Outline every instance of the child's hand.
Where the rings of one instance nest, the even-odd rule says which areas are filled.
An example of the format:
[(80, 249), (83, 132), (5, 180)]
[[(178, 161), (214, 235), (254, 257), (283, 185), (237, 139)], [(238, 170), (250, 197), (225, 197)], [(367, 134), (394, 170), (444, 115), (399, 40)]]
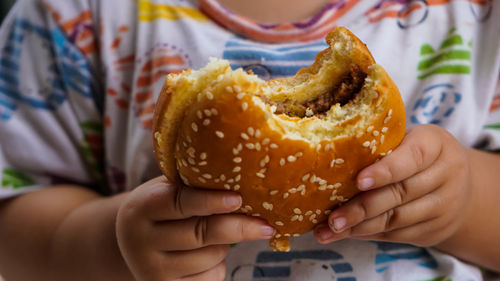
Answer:
[(159, 177), (143, 184), (130, 193), (118, 212), (116, 228), (118, 243), (122, 254), (130, 270), (138, 281), (192, 280), (223, 280), (225, 273), (225, 265), (224, 260), (229, 248), (229, 244), (247, 240), (269, 239), (275, 230), (259, 219), (237, 214), (223, 214), (237, 210), (241, 204), (241, 199), (239, 195), (231, 192), (203, 190), (199, 189), (174, 186), (168, 183), (164, 177)]
[(460, 226), (469, 203), (471, 180), (469, 162), (466, 151), (449, 132), (439, 127), (432, 125), (421, 125), (411, 129), (399, 147), (386, 157), (361, 171), (357, 177), (358, 187), (364, 191), (344, 205), (334, 210), (329, 217), (328, 223), (330, 227), (323, 225), (316, 227), (315, 236), (320, 243), (327, 243), (349, 237), (358, 239), (403, 242), (421, 246), (434, 246), (451, 236)]

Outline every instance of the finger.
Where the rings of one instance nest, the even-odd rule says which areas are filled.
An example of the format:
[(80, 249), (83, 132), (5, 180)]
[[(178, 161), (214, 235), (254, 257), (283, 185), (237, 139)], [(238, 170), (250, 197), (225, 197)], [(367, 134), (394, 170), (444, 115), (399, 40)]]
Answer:
[(437, 189), (445, 180), (443, 169), (438, 165), (423, 171), (401, 182), (397, 182), (380, 188), (360, 193), (359, 195), (333, 211), (329, 217), (329, 223), (334, 231), (339, 232), (356, 225), (368, 219), (373, 218), (399, 206), (423, 196)]
[(223, 261), (214, 267), (204, 272), (199, 273), (194, 275), (188, 276), (181, 279), (183, 281), (205, 281), (220, 280), (220, 281), (224, 280), (226, 273), (226, 263)]
[(187, 250), (199, 248), (209, 245), (237, 243), (243, 241), (270, 239), (276, 230), (262, 220), (244, 215), (230, 214), (228, 215), (216, 215), (205, 217), (194, 217), (190, 219), (156, 223), (150, 240), (155, 242), (151, 244), (153, 246), (164, 251), (179, 250)]
[(349, 229), (349, 236), (353, 237), (371, 235), (396, 230), (418, 224), (438, 217), (442, 212), (444, 206), (435, 194), (429, 194), (421, 198), (385, 212), (380, 215), (365, 221)]
[(436, 160), (440, 153), (442, 147), (442, 143), (439, 136), (441, 133), (437, 127), (438, 126), (424, 125), (410, 131), (399, 146), (389, 155), (383, 158), (379, 161), (362, 170), (357, 177), (357, 184), (359, 189), (366, 190), (387, 185), (393, 183), (401, 181), (427, 168)]
[(191, 276), (208, 271), (223, 262), (229, 250), (229, 245), (214, 245), (189, 251), (167, 252), (163, 253), (163, 268), (165, 271), (165, 275), (176, 279), (187, 276)]
[(165, 178), (159, 180), (157, 178), (140, 186), (134, 191), (135, 195), (128, 204), (128, 209), (137, 211), (140, 216), (145, 216), (155, 221), (166, 220), (174, 220), (188, 218), (194, 216), (205, 216), (213, 214), (228, 213), (237, 210), (241, 204), (241, 196), (235, 192), (197, 189), (197, 188), (182, 186), (175, 186), (167, 182)]

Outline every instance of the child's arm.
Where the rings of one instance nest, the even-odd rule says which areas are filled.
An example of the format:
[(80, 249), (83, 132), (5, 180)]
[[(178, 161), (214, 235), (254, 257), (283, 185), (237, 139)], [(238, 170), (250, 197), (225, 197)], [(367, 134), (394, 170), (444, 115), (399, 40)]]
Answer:
[(432, 246), (474, 263), (500, 271), (500, 205), (497, 201), (500, 197), (500, 155), (464, 148), (454, 137), (441, 127), (430, 125), (421, 125), (411, 129), (400, 146), (391, 154), (360, 172), (358, 176), (358, 186), (365, 191), (346, 204), (333, 211), (329, 218), (329, 224), (333, 232), (326, 226), (318, 227), (316, 233), (318, 240), (325, 243), (349, 237), (360, 239), (402, 242), (423, 246)]
[(233, 214), (224, 214), (238, 209), (242, 199), (234, 193), (221, 191), (198, 190), (193, 188), (175, 187), (167, 183), (163, 176), (144, 183), (131, 192), (106, 198), (80, 187), (68, 186), (53, 187), (2, 202), (0, 206), (0, 270), (7, 280), (43, 280), (122, 281), (131, 280), (146, 281), (175, 280), (186, 277), (198, 280), (223, 280), (225, 273), (224, 261), (229, 244), (247, 240), (266, 239), (271, 237), (274, 230), (257, 218)]

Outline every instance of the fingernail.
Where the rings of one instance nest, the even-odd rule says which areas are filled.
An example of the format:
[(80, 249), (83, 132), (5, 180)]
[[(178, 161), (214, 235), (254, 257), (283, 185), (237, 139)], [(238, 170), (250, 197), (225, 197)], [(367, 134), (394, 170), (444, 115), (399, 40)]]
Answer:
[(367, 190), (373, 187), (374, 183), (375, 183), (373, 178), (369, 177), (365, 178), (363, 178), (358, 181), (358, 188), (361, 190)]
[(228, 195), (230, 196), (225, 196), (224, 199), (225, 203), (228, 208), (238, 208), (241, 204), (241, 199), (240, 195)]
[(262, 225), (261, 228), (261, 232), (264, 237), (270, 237), (274, 235), (275, 229), (272, 227), (268, 225)]
[(331, 239), (334, 235), (334, 234), (329, 228), (325, 227), (326, 228), (322, 228), (319, 230), (320, 238), (323, 242), (324, 241)]
[(340, 232), (346, 226), (347, 222), (345, 218), (343, 217), (337, 217), (339, 218), (335, 218), (333, 222), (333, 227), (335, 231)]

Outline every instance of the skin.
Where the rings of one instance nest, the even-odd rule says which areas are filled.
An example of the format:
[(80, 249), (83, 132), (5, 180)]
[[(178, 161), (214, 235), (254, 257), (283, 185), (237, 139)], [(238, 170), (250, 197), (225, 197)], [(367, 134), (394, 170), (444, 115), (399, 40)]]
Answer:
[(463, 147), (454, 137), (443, 128), (432, 125), (421, 125), (410, 129), (400, 146), (386, 157), (361, 171), (357, 177), (358, 188), (363, 191), (352, 200), (332, 212), (328, 220), (328, 225), (324, 224), (316, 227), (315, 234), (318, 241), (325, 244), (347, 238), (408, 243), (419, 246), (433, 247), (470, 262), (495, 270), (500, 271), (500, 206), (497, 201), (500, 196), (500, 175), (497, 170), (500, 165), (500, 155)]
[(57, 186), (28, 194), (3, 202), (0, 206), (0, 271), (7, 280), (109, 280), (139, 280), (157, 281), (174, 280), (223, 280), (225, 275), (225, 258), (230, 244), (245, 241), (270, 238), (275, 230), (260, 219), (229, 213), (238, 209), (241, 204), (241, 197), (235, 193), (172, 186), (164, 177), (158, 177), (143, 184), (132, 191), (111, 197), (102, 197), (82, 187), (74, 186)]
[[(169, 185), (162, 176), (142, 184), (133, 191), (110, 197), (103, 197), (81, 186), (55, 186), (0, 202), (0, 271), (8, 281), (54, 280), (138, 281), (175, 280), (223, 280), (225, 273), (224, 258), (230, 243), (269, 238), (274, 230), (257, 218), (228, 214), (239, 206), (241, 199), (231, 192), (190, 189)], [(500, 206), (495, 199), (500, 198), (500, 172), (500, 156), (462, 147), (446, 130), (433, 126), (419, 126), (410, 130), (403, 143), (390, 155), (362, 171), (358, 176), (358, 184), (364, 191), (354, 199), (332, 213), (329, 218), (329, 225), (322, 225), (315, 230), (316, 237), (324, 244), (349, 237), (358, 239), (403, 242), (424, 246), (432, 246), (469, 261), (500, 271)], [(307, 1), (295, 1), (292, 9), (277, 9), (291, 14), (263, 13), (260, 22), (294, 21), (304, 18), (302, 14), (311, 4)], [(271, 12), (264, 1), (251, 1), (258, 10)], [(333, 232), (329, 226), (339, 222), (345, 217), (346, 226)], [(373, 178), (373, 184), (366, 188), (367, 178)], [(228, 204), (230, 198), (237, 199), (235, 205)], [(246, 1), (229, 1), (233, 3), (242, 3)], [(246, 9), (240, 9), (244, 16)]]

